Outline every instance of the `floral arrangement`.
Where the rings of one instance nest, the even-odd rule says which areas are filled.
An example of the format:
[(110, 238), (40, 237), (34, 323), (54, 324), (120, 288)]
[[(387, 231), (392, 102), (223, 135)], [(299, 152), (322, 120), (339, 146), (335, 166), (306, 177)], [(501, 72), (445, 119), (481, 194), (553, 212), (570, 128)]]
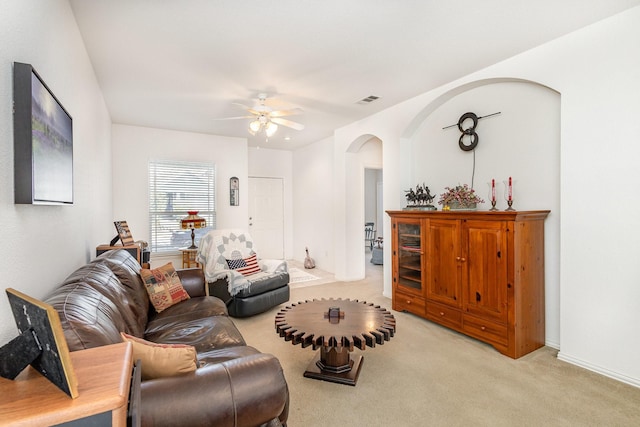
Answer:
[(446, 192), (441, 194), (438, 203), (442, 205), (446, 209), (452, 205), (456, 205), (461, 208), (472, 208), (478, 203), (482, 203), (485, 201), (476, 195), (474, 190), (466, 184), (462, 185), (459, 185), (453, 188), (445, 187)]

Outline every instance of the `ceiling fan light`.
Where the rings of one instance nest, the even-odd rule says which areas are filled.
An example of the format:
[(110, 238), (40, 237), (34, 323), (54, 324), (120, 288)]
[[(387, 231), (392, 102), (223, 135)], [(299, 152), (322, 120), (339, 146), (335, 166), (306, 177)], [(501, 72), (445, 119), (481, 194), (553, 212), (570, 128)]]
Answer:
[(256, 134), (260, 130), (261, 126), (261, 124), (259, 120), (255, 120), (249, 123), (249, 130), (252, 134)]
[(265, 130), (266, 135), (269, 137), (273, 136), (276, 132), (279, 126), (274, 123), (269, 121), (266, 125)]

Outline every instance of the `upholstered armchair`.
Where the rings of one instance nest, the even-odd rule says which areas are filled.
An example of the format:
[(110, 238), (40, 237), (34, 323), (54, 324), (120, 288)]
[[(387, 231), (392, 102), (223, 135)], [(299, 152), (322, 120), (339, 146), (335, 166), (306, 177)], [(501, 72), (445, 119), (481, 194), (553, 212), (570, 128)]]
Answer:
[(248, 317), (265, 311), (275, 306), (288, 301), (290, 296), (288, 267), (286, 261), (282, 260), (261, 259), (250, 235), (247, 231), (239, 229), (223, 229), (210, 231), (201, 240), (196, 260), (203, 266), (209, 295), (215, 296), (223, 300), (227, 305), (230, 316), (238, 317)]

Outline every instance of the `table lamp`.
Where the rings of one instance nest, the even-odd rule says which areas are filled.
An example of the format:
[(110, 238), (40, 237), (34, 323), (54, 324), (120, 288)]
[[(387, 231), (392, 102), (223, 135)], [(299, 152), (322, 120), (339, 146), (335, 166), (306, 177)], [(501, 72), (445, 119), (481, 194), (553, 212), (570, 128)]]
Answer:
[(195, 235), (194, 230), (206, 227), (206, 220), (203, 218), (197, 215), (198, 211), (188, 211), (188, 216), (182, 219), (181, 220), (181, 229), (191, 229), (191, 233), (192, 245), (187, 249), (197, 249), (194, 239), (195, 239)]

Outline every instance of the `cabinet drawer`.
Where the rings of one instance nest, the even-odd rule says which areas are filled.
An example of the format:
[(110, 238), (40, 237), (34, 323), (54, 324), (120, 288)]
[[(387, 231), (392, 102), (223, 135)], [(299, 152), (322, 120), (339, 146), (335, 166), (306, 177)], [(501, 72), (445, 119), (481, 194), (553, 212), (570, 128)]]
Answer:
[(463, 331), (469, 335), (489, 343), (494, 343), (500, 345), (507, 346), (508, 344), (507, 326), (468, 315), (463, 316)]
[(426, 317), (431, 320), (444, 326), (450, 327), (454, 329), (460, 330), (462, 326), (462, 314), (459, 310), (440, 304), (429, 301), (426, 307)]
[(425, 302), (424, 298), (413, 295), (395, 290), (393, 293), (393, 309), (397, 311), (407, 311), (424, 317), (425, 311)]

